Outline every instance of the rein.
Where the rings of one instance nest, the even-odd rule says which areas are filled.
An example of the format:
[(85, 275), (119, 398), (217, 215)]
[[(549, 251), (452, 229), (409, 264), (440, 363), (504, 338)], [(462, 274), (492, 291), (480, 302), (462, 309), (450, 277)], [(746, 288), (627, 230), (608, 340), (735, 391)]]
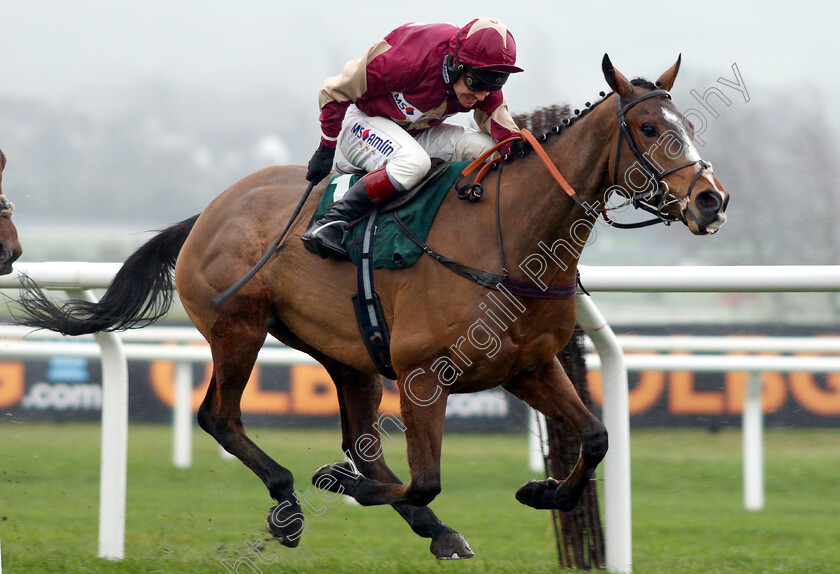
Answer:
[[(671, 192), (665, 178), (679, 170), (699, 164), (700, 168), (689, 185), (688, 197), (690, 197), (696, 183), (704, 171), (711, 168), (711, 164), (701, 159), (688, 162), (660, 172), (641, 149), (625, 118), (627, 112), (641, 102), (654, 97), (664, 97), (671, 99), (670, 93), (665, 90), (659, 89), (641, 95), (622, 107), (621, 96), (615, 92), (620, 136), (617, 140), (616, 157), (613, 168), (613, 184), (618, 186), (618, 178), (622, 141), (626, 141), (631, 150), (647, 174), (656, 184), (656, 189), (649, 192), (641, 192), (634, 189), (629, 201), (634, 207), (655, 215), (654, 219), (633, 223), (620, 223), (610, 219), (606, 213), (610, 210), (605, 208), (600, 212), (607, 224), (620, 229), (632, 229), (650, 226), (661, 223), (667, 225), (681, 220), (664, 212), (665, 208), (677, 199)], [(593, 214), (593, 207), (583, 201), (553, 163), (535, 136), (526, 129), (522, 129), (518, 137), (513, 137), (500, 142), (469, 165), (461, 173), (465, 178), (483, 164), (473, 183), (458, 190), (461, 198), (464, 189), (475, 194), (477, 198), (469, 197), (476, 202), (481, 195), (480, 180), (494, 164), (502, 161), (507, 158), (498, 157), (486, 163), (488, 157), (506, 144), (522, 139), (530, 145), (563, 191), (589, 214)]]
[[(574, 297), (579, 281), (573, 284), (550, 286), (544, 291), (529, 284), (511, 278), (506, 267), (502, 241), (499, 202), (503, 162), (508, 156), (489, 157), (504, 146), (515, 141), (523, 140), (530, 145), (562, 190), (589, 214), (593, 214), (593, 207), (582, 200), (551, 160), (535, 136), (526, 129), (522, 129), (519, 135), (499, 142), (473, 161), (462, 170), (459, 181), (478, 170), (473, 182), (459, 187), (457, 180), (455, 186), (459, 198), (475, 202), (481, 198), (483, 191), (481, 182), (488, 172), (495, 167), (499, 168), (497, 189), (496, 222), (499, 247), (503, 273), (499, 274), (470, 267), (437, 253), (416, 236), (399, 217), (396, 211), (392, 212), (394, 221), (406, 236), (432, 258), (455, 273), (484, 287), (498, 290), (502, 285), (512, 293), (528, 298), (567, 299)], [(611, 226), (621, 229), (639, 228), (661, 223), (667, 225), (680, 219), (663, 212), (675, 199), (664, 178), (682, 169), (699, 164), (700, 168), (690, 183), (688, 197), (705, 169), (711, 169), (711, 164), (701, 159), (661, 171), (644, 155), (625, 119), (626, 112), (641, 102), (654, 97), (671, 97), (667, 90), (657, 89), (642, 95), (622, 107), (620, 95), (615, 93), (620, 134), (613, 171), (613, 184), (617, 185), (622, 139), (627, 142), (632, 152), (656, 184), (656, 190), (647, 193), (634, 190), (630, 201), (634, 207), (656, 215), (655, 219), (629, 224), (616, 222), (608, 218), (606, 207), (600, 212), (604, 219)], [(235, 284), (212, 301), (217, 307), (221, 305), (250, 280), (267, 262), (278, 248), (312, 190), (314, 183), (310, 183), (283, 231), (257, 264)], [(11, 214), (11, 208), (6, 212), (0, 212), (0, 215)], [(0, 204), (0, 210), (6, 207)]]
[(556, 300), (571, 299), (576, 296), (579, 279), (569, 284), (548, 285), (545, 291), (530, 283), (511, 278), (506, 265), (501, 228), (500, 200), (503, 157), (499, 156), (488, 161), (489, 157), (507, 144), (521, 139), (531, 144), (551, 174), (569, 196), (588, 211), (590, 210), (558, 170), (534, 136), (524, 128), (518, 137), (511, 137), (496, 144), (465, 167), (461, 173), (460, 179), (470, 175), (478, 169), (478, 173), (472, 183), (462, 186), (455, 182), (455, 188), (460, 199), (469, 199), (472, 203), (482, 197), (481, 179), (494, 167), (498, 167), (496, 213), (496, 223), (498, 243), (502, 268), (501, 274), (491, 272), (470, 267), (436, 252), (416, 236), (401, 219), (396, 211), (392, 213), (393, 219), (402, 232), (428, 255), (449, 270), (486, 288), (497, 290), (506, 289), (509, 293), (526, 298)]
[[(474, 202), (480, 199), (483, 192), (481, 181), (488, 172), (495, 167), (500, 168), (497, 189), (496, 222), (502, 269), (502, 275), (469, 267), (435, 252), (412, 233), (395, 212), (394, 219), (405, 235), (431, 257), (452, 271), (480, 285), (497, 290), (499, 285), (505, 285), (511, 290), (516, 289), (523, 297), (538, 298), (573, 298), (579, 282), (569, 285), (551, 286), (544, 292), (527, 283), (511, 279), (506, 268), (501, 232), (498, 195), (501, 188), (501, 174), (503, 163), (507, 156), (490, 157), (504, 146), (518, 140), (522, 140), (529, 144), (565, 194), (583, 208), (586, 213), (597, 217), (598, 213), (580, 197), (555, 165), (535, 136), (528, 129), (522, 129), (518, 135), (499, 142), (464, 168), (458, 181), (478, 170), (473, 182), (463, 185), (454, 184), (459, 198)], [(607, 216), (608, 208), (603, 208), (600, 213), (608, 224), (619, 229), (629, 229), (645, 227), (661, 223), (667, 225), (680, 219), (662, 211), (676, 199), (664, 178), (682, 169), (699, 164), (700, 168), (690, 183), (687, 197), (691, 196), (694, 186), (705, 169), (711, 169), (711, 164), (701, 159), (661, 171), (646, 157), (626, 121), (626, 113), (641, 102), (654, 97), (672, 98), (667, 90), (657, 89), (639, 96), (623, 106), (619, 94), (615, 92), (620, 136), (617, 140), (616, 158), (613, 169), (613, 184), (617, 186), (622, 140), (626, 141), (631, 150), (646, 172), (656, 184), (656, 190), (647, 193), (634, 190), (630, 201), (634, 208), (643, 210), (655, 215), (654, 219), (632, 223), (620, 223), (612, 220)]]

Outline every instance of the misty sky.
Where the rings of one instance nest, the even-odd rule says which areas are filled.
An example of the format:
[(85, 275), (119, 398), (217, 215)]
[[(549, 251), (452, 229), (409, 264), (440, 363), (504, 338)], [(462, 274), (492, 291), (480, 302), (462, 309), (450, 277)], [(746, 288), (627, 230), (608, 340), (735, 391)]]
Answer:
[(836, 27), (838, 8), (826, 2), (728, 1), (723, 0), (631, 2), (612, 0), (572, 3), (553, 0), (481, 2), (478, 9), (450, 1), (432, 0), (410, 3), (262, 0), (178, 0), (110, 1), (0, 0), (0, 96), (34, 98), (57, 102), (76, 97), (107, 98), (110, 93), (151, 78), (236, 93), (241, 90), (281, 89), (313, 99), (313, 124), (317, 116), (317, 91), (323, 78), (338, 73), (346, 60), (360, 57), (364, 49), (397, 25), (410, 21), (447, 21), (462, 25), (475, 16), (497, 17), (508, 25), (519, 45), (519, 63), (527, 72), (511, 79), (505, 91), (511, 110), (518, 113), (557, 102), (579, 106), (607, 87), (599, 70), (602, 55), (608, 51), (615, 65), (628, 75), (655, 78), (683, 53), (683, 68), (675, 92), (687, 94), (691, 87), (702, 93), (720, 77), (735, 80), (731, 67), (736, 62), (751, 97), (759, 100), (767, 90), (807, 89), (827, 100), (840, 85), (834, 59), (840, 50)]

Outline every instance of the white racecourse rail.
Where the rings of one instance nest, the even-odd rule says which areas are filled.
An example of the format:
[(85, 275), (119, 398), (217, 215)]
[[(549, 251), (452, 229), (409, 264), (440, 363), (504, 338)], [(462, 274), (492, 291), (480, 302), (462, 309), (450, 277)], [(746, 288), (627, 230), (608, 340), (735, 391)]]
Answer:
[[(592, 340), (600, 358), (603, 384), (603, 421), (609, 431), (611, 447), (604, 461), (604, 487), (606, 558), (607, 569), (614, 572), (632, 572), (632, 552), (630, 500), (630, 461), (627, 368), (652, 368), (635, 362), (643, 358), (625, 357), (616, 337), (590, 297), (578, 294), (578, 322)], [(644, 267), (596, 267), (580, 266), (581, 280), (589, 291), (656, 292), (809, 292), (840, 291), (840, 266)], [(127, 360), (146, 353), (124, 343), (116, 333), (99, 333), (95, 338), (101, 349), (103, 379), (102, 428), (102, 453), (100, 495), (99, 557), (122, 559), (124, 552), (126, 460), (128, 408)], [(64, 291), (71, 297), (92, 299), (91, 289), (106, 288), (122, 264), (61, 262), (57, 263), (18, 263), (15, 273), (0, 278), (0, 288), (18, 287), (20, 273), (24, 273), (45, 289)], [(770, 357), (722, 357), (713, 359), (757, 359), (750, 367), (742, 364), (713, 365), (700, 358), (678, 357), (675, 366), (659, 362), (653, 368), (666, 369), (724, 370), (735, 368), (757, 371), (768, 369)], [(260, 361), (287, 364), (312, 361), (307, 356), (285, 349), (263, 349)], [(185, 349), (186, 355), (174, 350), (169, 358), (181, 361), (207, 361), (207, 350)], [(812, 367), (816, 372), (840, 371), (840, 363), (829, 358), (815, 359)], [(757, 418), (760, 444), (760, 405), (756, 413), (753, 408), (745, 408), (745, 425), (748, 417)], [(779, 364), (771, 368), (787, 370), (804, 370), (803, 364)], [(18, 347), (23, 355), (47, 352), (47, 356), (57, 349), (28, 350)], [(758, 397), (757, 384), (751, 384), (747, 394)], [(3, 355), (15, 354), (14, 348), (0, 348)], [(645, 357), (646, 361), (672, 359), (668, 357)]]

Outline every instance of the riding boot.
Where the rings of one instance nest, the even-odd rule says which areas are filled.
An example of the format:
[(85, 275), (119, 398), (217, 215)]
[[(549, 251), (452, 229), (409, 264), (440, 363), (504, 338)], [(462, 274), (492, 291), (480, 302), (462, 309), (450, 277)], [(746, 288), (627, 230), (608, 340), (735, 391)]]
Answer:
[(376, 205), (385, 201), (397, 190), (399, 185), (392, 181), (384, 167), (367, 174), (350, 187), (343, 197), (332, 206), (328, 213), (311, 225), (301, 238), (307, 250), (324, 258), (331, 257), (340, 261), (349, 260), (349, 255), (343, 244), (344, 235), (349, 223), (358, 219), (370, 212)]

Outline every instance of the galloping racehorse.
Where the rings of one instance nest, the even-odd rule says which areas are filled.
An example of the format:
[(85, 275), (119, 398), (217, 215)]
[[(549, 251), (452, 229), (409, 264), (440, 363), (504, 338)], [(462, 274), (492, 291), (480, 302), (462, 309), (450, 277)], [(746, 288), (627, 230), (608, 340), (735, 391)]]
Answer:
[(2, 190), (2, 176), (6, 163), (6, 157), (0, 149), (0, 275), (6, 275), (11, 273), (13, 264), (22, 254), (22, 249), (16, 228), (11, 219), (14, 209), (14, 205), (7, 199)]
[[(351, 298), (357, 289), (354, 264), (321, 259), (307, 252), (300, 241), (325, 186), (319, 185), (267, 265), (219, 307), (212, 302), (256, 263), (289, 218), (305, 182), (305, 167), (271, 167), (248, 176), (221, 194), (200, 214), (164, 230), (137, 250), (125, 263), (98, 304), (75, 300), (58, 308), (30, 283), (22, 288), (23, 323), (72, 335), (140, 326), (161, 316), (170, 305), (172, 273), (184, 308), (212, 349), (213, 373), (207, 394), (198, 412), (199, 425), (259, 476), (278, 505), (272, 508), (267, 526), (282, 545), (297, 546), (304, 522), (291, 475), (247, 437), (240, 418), (240, 398), (267, 334), (314, 357), (326, 368), (338, 389), (344, 449), (351, 461), (321, 467), (312, 478), (317, 487), (352, 496), (363, 505), (390, 504), (420, 536), (431, 538), (431, 551), (439, 558), (465, 558), (473, 555), (464, 537), (441, 522), (428, 506), (441, 489), (440, 458), (447, 395), (501, 387), (551, 418), (560, 419), (577, 433), (582, 444), (578, 462), (566, 480), (531, 481), (517, 491), (517, 500), (535, 508), (573, 509), (607, 449), (607, 430), (583, 405), (556, 357), (575, 327), (574, 289), (578, 259), (597, 217), (607, 215), (608, 195), (618, 193), (664, 222), (682, 222), (696, 236), (715, 232), (724, 223), (728, 194), (691, 143), (692, 128), (673, 105), (668, 94), (678, 73), (679, 60), (655, 82), (626, 79), (605, 56), (601, 67), (612, 92), (565, 126), (558, 126), (540, 149), (505, 163), (499, 176), (488, 177), (482, 202), (459, 201), (451, 191), (445, 198), (426, 240), (428, 246), (475, 268), (501, 271), (498, 285), (482, 285), (455, 274), (431, 257), (422, 257), (410, 269), (374, 271), (375, 281), (390, 332), (392, 366), (397, 374), (411, 480), (405, 485), (390, 470), (381, 455), (379, 406), (383, 382), (359, 334)], [(565, 187), (551, 171), (556, 168), (566, 179)]]

